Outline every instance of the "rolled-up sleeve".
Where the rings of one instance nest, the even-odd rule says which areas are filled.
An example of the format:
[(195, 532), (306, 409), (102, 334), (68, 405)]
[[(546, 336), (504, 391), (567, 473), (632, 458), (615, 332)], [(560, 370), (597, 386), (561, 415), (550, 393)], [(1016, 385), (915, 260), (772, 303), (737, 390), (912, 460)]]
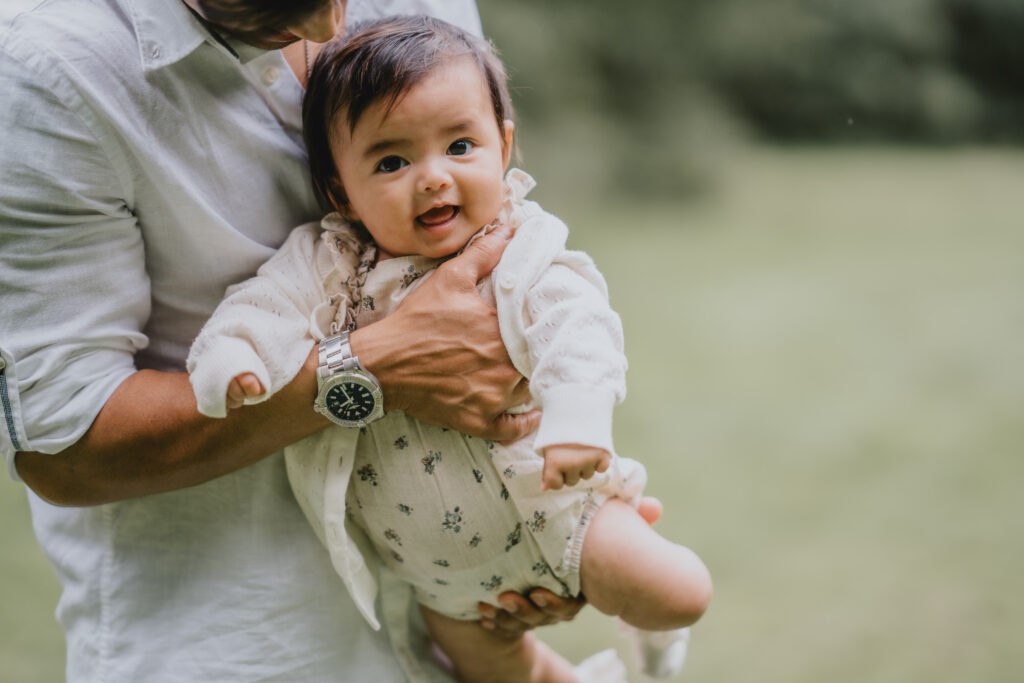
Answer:
[(0, 88), (4, 102), (0, 110), (0, 265), (0, 403), (0, 445), (10, 473), (16, 477), (13, 464), (16, 451), (58, 452), (76, 441), (85, 432), (116, 387), (135, 370), (132, 356), (147, 343), (142, 329), (150, 313), (150, 295), (142, 238), (131, 208), (131, 181), (116, 142), (91, 115), (84, 95), (53, 69), (47, 69), (15, 42), (0, 36)]

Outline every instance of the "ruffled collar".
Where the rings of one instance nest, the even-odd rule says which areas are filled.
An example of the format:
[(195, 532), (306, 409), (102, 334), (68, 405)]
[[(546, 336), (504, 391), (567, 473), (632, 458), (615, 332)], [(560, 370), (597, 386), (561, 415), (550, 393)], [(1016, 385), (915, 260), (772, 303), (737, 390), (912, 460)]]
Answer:
[(523, 216), (522, 208), (526, 200), (526, 195), (536, 186), (536, 182), (530, 175), (518, 168), (512, 168), (506, 174), (503, 185), (503, 201), (497, 217), (488, 227), (504, 224), (516, 228), (525, 220), (526, 216)]

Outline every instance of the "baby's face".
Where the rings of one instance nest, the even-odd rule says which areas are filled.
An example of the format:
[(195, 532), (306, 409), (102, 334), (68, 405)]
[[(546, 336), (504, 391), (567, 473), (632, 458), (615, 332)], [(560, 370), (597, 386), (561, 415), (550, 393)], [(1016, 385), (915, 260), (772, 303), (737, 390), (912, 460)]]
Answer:
[(332, 151), (348, 203), (342, 210), (350, 219), (362, 222), (380, 247), (381, 257), (419, 254), (437, 258), (458, 252), (479, 229), (494, 220), (501, 206), (503, 173), (508, 162), (512, 131), (511, 121), (500, 131), (482, 73), (473, 58), (465, 57), (450, 61), (426, 75), (387, 111), (383, 101), (370, 105), (351, 132), (343, 112), (337, 115), (332, 132)]

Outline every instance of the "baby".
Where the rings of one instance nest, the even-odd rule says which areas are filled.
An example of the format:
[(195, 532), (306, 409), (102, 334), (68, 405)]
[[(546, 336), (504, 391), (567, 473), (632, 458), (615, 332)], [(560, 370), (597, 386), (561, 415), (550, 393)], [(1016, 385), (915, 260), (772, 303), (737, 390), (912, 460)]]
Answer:
[[(377, 561), (413, 587), (429, 631), (463, 681), (579, 681), (572, 667), (527, 635), (510, 642), (480, 627), (477, 602), (497, 604), (500, 593), (541, 586), (565, 597), (584, 595), (590, 604), (651, 635), (646, 642), (684, 646), (688, 627), (704, 613), (711, 594), (709, 573), (694, 553), (656, 534), (634, 509), (647, 475), (640, 463), (614, 454), (611, 435), (612, 411), (625, 392), (620, 318), (609, 307), (605, 282), (587, 255), (566, 249), (566, 226), (525, 197), (534, 182), (520, 170), (507, 171), (515, 132), (503, 68), (487, 43), (441, 21), (423, 17), (385, 19), (324, 47), (311, 73), (304, 108), (305, 135), (316, 192), (333, 211), (318, 225), (299, 226), (253, 279), (232, 287), (194, 344), (187, 363), (201, 412), (218, 418), (244, 404), (264, 400), (295, 377), (316, 341), (326, 368), (335, 355), (360, 372), (365, 383), (321, 392), (320, 410), (348, 428), (330, 428), (285, 450), (289, 477), (298, 500), (362, 614), (376, 628)], [(497, 224), (517, 230), (493, 273), (479, 284), (480, 294), (496, 307), (504, 343), (544, 414), (538, 431), (526, 439), (502, 445), (424, 423), (396, 410), (381, 414), (373, 379), (350, 354), (346, 333), (388, 315), (444, 261)], [(683, 664), (679, 655), (672, 661), (648, 661), (650, 673), (672, 674)]]

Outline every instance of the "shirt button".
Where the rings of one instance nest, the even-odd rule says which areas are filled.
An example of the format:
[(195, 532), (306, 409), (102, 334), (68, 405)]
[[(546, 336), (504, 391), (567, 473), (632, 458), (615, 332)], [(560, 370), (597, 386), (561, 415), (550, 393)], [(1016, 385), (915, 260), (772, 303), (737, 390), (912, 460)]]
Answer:
[(501, 280), (500, 285), (503, 289), (508, 290), (513, 290), (515, 283), (511, 277), (506, 276)]
[(279, 76), (279, 70), (275, 67), (271, 66), (264, 71), (262, 75), (262, 81), (265, 85), (269, 86), (274, 84), (277, 80)]

